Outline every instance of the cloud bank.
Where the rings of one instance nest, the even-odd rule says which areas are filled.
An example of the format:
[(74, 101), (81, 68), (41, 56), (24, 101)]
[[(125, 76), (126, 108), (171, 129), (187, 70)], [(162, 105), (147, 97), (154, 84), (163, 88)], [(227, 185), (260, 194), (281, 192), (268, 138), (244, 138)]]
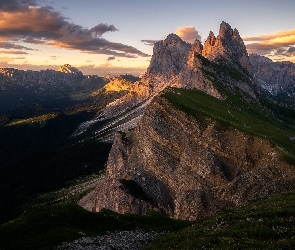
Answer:
[[(295, 29), (291, 30), (278, 32), (270, 34), (258, 36), (244, 37), (243, 36), (243, 40), (247, 43), (246, 46), (248, 53), (254, 53), (262, 55), (266, 55), (274, 57), (278, 56), (279, 57), (295, 57)], [(292, 60), (295, 61), (295, 59)]]
[(114, 26), (104, 23), (100, 23), (89, 29), (73, 23), (70, 23), (67, 18), (63, 16), (60, 12), (56, 11), (50, 6), (42, 7), (38, 5), (36, 0), (0, 0), (0, 38), (2, 41), (0, 48), (10, 49), (31, 50), (23, 44), (38, 44), (73, 50), (77, 50), (84, 53), (95, 54), (104, 54), (112, 56), (121, 57), (134, 58), (139, 56), (144, 57), (150, 56), (131, 46), (119, 43), (108, 41), (101, 36), (108, 32), (115, 32), (119, 30)]
[(192, 26), (184, 26), (179, 28), (175, 31), (176, 36), (177, 35), (185, 41), (189, 43), (194, 43), (197, 38), (200, 42), (201, 41), (201, 37), (197, 30)]

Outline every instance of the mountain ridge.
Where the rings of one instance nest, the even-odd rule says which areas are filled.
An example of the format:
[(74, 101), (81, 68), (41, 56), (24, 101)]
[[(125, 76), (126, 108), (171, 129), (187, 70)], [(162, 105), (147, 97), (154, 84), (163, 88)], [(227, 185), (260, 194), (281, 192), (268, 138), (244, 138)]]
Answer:
[[(267, 109), (260, 100), (260, 93), (256, 91), (250, 61), (244, 44), (237, 30), (233, 30), (229, 24), (222, 21), (217, 39), (211, 31), (202, 50), (201, 42), (197, 41), (191, 47), (175, 35), (168, 35), (167, 40), (156, 42), (150, 66), (142, 79), (145, 88), (149, 88), (150, 98), (142, 113), (138, 123), (124, 131), (116, 133), (113, 145), (109, 156), (104, 180), (93, 193), (95, 202), (91, 207), (97, 211), (106, 208), (122, 213), (135, 213), (144, 214), (150, 207), (171, 217), (192, 220), (213, 214), (226, 207), (245, 204), (250, 200), (268, 196), (272, 194), (294, 189), (295, 168), (282, 159), (284, 155), (294, 159), (295, 147), (288, 138), (294, 125), (285, 124), (281, 127), (280, 120)], [(273, 143), (278, 146), (273, 148)], [(270, 123), (267, 127), (264, 123)]]

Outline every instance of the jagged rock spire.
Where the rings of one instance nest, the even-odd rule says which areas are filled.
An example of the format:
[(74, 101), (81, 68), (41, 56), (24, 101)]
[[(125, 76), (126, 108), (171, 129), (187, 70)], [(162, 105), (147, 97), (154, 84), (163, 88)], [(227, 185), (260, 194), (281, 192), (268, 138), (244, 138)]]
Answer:
[(219, 34), (216, 38), (211, 30), (203, 48), (202, 55), (210, 60), (217, 62), (221, 60), (225, 60), (227, 64), (239, 70), (246, 72), (251, 73), (251, 67), (248, 56), (246, 48), (242, 39), (239, 34), (238, 29), (232, 29), (230, 25), (223, 21), (220, 25)]

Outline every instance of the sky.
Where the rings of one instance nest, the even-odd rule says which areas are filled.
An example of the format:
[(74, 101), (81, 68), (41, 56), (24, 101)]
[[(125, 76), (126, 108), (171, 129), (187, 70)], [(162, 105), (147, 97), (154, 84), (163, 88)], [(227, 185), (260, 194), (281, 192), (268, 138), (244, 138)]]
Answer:
[(59, 65), (68, 64), (81, 70), (84, 74), (109, 75), (129, 74), (140, 75), (144, 73), (149, 64), (153, 50), (153, 43), (163, 39), (171, 33), (177, 34), (184, 40), (192, 44), (196, 38), (203, 43), (211, 30), (217, 37), (220, 23), (224, 21), (230, 24), (232, 28), (237, 28), (245, 43), (248, 53), (255, 53), (266, 56), (275, 61), (291, 61), (295, 63), (295, 0), (249, 0), (245, 1), (231, 0), (183, 0), (179, 1), (165, 0), (6, 0), (0, 0), (0, 67), (7, 67), (27, 70), (58, 69)]

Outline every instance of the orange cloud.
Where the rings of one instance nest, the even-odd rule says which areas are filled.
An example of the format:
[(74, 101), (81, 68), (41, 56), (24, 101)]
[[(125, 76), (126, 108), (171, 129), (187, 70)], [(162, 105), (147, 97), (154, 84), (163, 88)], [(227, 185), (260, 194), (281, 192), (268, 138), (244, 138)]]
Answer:
[(178, 28), (175, 32), (176, 36), (177, 35), (185, 41), (189, 43), (194, 43), (196, 39), (201, 40), (201, 37), (198, 32), (195, 28), (196, 27), (190, 26), (185, 26)]
[(263, 41), (270, 40), (276, 38), (287, 37), (295, 34), (295, 29), (287, 31), (281, 31), (270, 34), (268, 34), (257, 36), (250, 36), (242, 37), (244, 41)]
[(292, 30), (275, 32), (276, 33), (262, 35), (258, 36), (253, 36), (243, 37), (244, 42), (249, 42), (246, 46), (248, 53), (255, 53), (265, 55), (269, 54), (272, 56), (278, 56), (291, 57), (295, 56), (294, 49), (293, 50), (295, 43), (295, 29)]

